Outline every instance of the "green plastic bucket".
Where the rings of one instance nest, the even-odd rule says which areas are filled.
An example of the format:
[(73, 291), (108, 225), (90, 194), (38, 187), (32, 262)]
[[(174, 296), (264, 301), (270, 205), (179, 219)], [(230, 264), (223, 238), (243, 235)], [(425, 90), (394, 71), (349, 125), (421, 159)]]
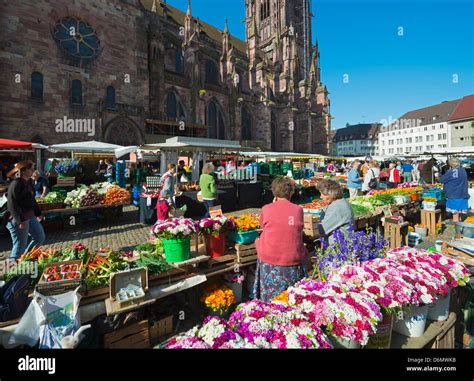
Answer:
[(180, 239), (164, 240), (162, 241), (165, 253), (166, 261), (171, 263), (182, 262), (190, 258), (190, 236)]

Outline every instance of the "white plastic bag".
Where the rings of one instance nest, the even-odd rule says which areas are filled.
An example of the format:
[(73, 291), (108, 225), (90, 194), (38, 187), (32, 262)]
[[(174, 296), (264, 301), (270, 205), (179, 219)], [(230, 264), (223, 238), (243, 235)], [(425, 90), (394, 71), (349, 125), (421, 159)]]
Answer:
[(61, 341), (65, 336), (72, 335), (80, 328), (79, 303), (81, 298), (77, 289), (62, 294), (49, 296), (45, 296), (37, 292), (34, 293), (32, 301), (9, 340), (8, 345), (20, 345), (25, 344), (33, 347), (39, 340), (39, 348), (62, 348)]

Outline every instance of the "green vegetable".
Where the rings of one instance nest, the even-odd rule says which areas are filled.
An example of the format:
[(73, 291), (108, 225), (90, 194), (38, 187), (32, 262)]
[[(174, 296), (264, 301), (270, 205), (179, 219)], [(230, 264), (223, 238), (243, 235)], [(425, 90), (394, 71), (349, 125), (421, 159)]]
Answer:
[(136, 261), (134, 263), (136, 267), (147, 267), (150, 274), (158, 274), (167, 271), (169, 267), (161, 255), (156, 255), (144, 254), (140, 254), (140, 258)]
[(371, 214), (371, 212), (370, 208), (367, 207), (362, 205), (350, 203), (352, 209), (355, 217), (359, 217), (359, 216)]

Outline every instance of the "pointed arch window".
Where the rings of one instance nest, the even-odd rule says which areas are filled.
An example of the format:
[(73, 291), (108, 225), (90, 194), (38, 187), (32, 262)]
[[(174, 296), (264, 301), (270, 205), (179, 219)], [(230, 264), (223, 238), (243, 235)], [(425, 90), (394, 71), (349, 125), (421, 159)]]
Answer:
[(241, 140), (252, 140), (252, 133), (251, 135), (252, 127), (252, 120), (250, 114), (245, 106), (242, 108), (241, 117), (241, 127), (242, 129)]
[(116, 99), (116, 95), (115, 88), (112, 86), (108, 86), (106, 90), (106, 107), (109, 108), (113, 108), (115, 107)]
[(206, 60), (205, 67), (205, 82), (211, 84), (218, 85), (218, 74), (217, 67), (214, 61), (210, 60)]
[(82, 104), (82, 83), (80, 80), (76, 79), (72, 80), (71, 87), (71, 104), (83, 105)]
[(182, 104), (174, 92), (175, 91), (170, 91), (167, 96), (166, 99), (166, 111), (167, 119), (170, 120), (174, 121), (181, 120), (185, 120), (186, 116), (184, 108)]
[(175, 71), (178, 73), (183, 73), (184, 70), (182, 53), (181, 49), (177, 49), (179, 48), (175, 49)]
[(207, 110), (208, 137), (212, 139), (225, 139), (225, 125), (224, 118), (216, 101), (212, 100), (209, 104)]
[(33, 99), (42, 101), (43, 99), (43, 76), (41, 73), (37, 72), (33, 72), (31, 75), (31, 98)]

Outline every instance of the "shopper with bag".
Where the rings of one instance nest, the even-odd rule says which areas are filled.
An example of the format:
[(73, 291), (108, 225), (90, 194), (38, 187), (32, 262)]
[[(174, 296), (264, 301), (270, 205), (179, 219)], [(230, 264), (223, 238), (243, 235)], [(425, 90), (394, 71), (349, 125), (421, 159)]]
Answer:
[(380, 171), (378, 163), (376, 160), (371, 160), (369, 164), (369, 168), (364, 177), (364, 181), (362, 187), (362, 191), (366, 193), (370, 191), (370, 190), (374, 190), (378, 188), (378, 186), (380, 175)]
[(10, 258), (16, 259), (36, 246), (40, 246), (45, 241), (45, 234), (42, 226), (40, 222), (42, 218), (40, 209), (35, 199), (35, 192), (31, 177), (34, 171), (34, 163), (28, 160), (15, 164), (13, 170), (8, 173), (8, 177), (14, 178), (8, 189), (7, 204), (8, 212), (7, 221), (7, 228), (10, 232), (13, 244), (13, 247)]
[(169, 218), (169, 214), (171, 210), (174, 206), (173, 198), (175, 189), (175, 183), (176, 165), (171, 163), (168, 166), (168, 171), (162, 176), (161, 181), (161, 186), (159, 194), (159, 199), (156, 205), (157, 213), (157, 218), (160, 222)]

